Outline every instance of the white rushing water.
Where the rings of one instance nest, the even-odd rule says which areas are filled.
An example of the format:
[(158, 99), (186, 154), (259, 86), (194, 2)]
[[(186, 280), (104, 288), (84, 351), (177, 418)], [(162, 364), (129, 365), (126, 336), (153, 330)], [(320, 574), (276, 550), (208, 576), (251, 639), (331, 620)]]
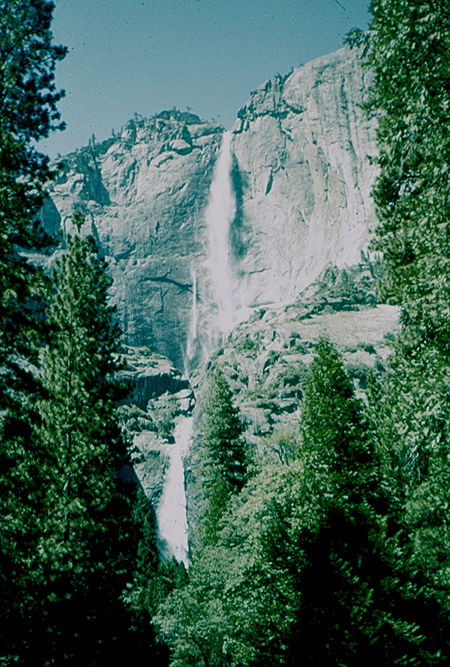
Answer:
[(233, 161), (231, 146), (232, 132), (228, 131), (224, 133), (220, 153), (216, 163), (210, 190), (210, 198), (205, 214), (208, 233), (208, 252), (207, 267), (211, 281), (212, 293), (212, 298), (217, 308), (218, 327), (222, 337), (230, 332), (236, 322), (236, 312), (234, 295), (235, 283), (231, 262), (231, 250), (230, 235), (231, 225), (236, 215), (236, 205), (231, 176)]
[[(210, 300), (207, 306), (215, 308), (214, 331), (203, 327), (199, 311), (197, 273), (192, 267), (192, 293), (191, 320), (187, 340), (185, 355), (185, 369), (187, 376), (192, 368), (207, 359), (224, 337), (229, 333), (239, 320), (238, 295), (237, 282), (233, 274), (230, 236), (232, 224), (236, 214), (236, 204), (232, 181), (233, 156), (231, 148), (232, 132), (225, 132), (211, 182), (209, 202), (205, 212), (208, 240), (208, 254), (206, 266), (210, 284)], [(184, 471), (184, 458), (188, 451), (192, 439), (193, 423), (192, 417), (180, 417), (174, 430), (175, 444), (169, 446), (169, 462), (164, 481), (163, 494), (157, 511), (158, 533), (158, 544), (161, 557), (166, 561), (174, 558), (188, 566), (188, 533)]]
[(189, 563), (188, 556), (188, 529), (186, 509), (186, 499), (184, 473), (184, 458), (188, 451), (192, 439), (193, 423), (193, 418), (183, 416), (179, 418), (174, 431), (175, 443), (169, 446), (169, 462), (165, 477), (162, 496), (157, 511), (158, 535), (158, 544), (161, 557), (166, 561), (174, 558), (179, 562), (183, 562), (187, 568)]

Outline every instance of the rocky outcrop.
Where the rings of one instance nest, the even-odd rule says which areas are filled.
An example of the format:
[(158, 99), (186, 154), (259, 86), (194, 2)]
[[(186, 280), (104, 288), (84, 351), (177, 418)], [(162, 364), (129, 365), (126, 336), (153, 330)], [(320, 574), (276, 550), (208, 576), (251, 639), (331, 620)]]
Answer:
[(195, 545), (195, 528), (203, 501), (197, 481), (198, 473), (203, 464), (200, 445), (203, 422), (203, 413), (213, 369), (219, 366), (233, 392), (233, 400), (244, 426), (244, 437), (251, 453), (252, 463), (257, 470), (268, 464), (288, 461), (298, 447), (302, 408), (309, 367), (314, 357), (317, 343), (321, 337), (329, 339), (341, 353), (347, 373), (353, 382), (357, 396), (365, 400), (369, 374), (381, 375), (385, 372), (386, 361), (391, 352), (394, 335), (400, 330), (398, 307), (376, 303), (375, 291), (377, 265), (366, 262), (343, 270), (331, 266), (290, 305), (277, 307), (270, 306), (255, 310), (250, 319), (235, 328), (221, 347), (211, 358), (208, 365), (191, 378), (197, 398), (194, 414), (194, 441), (186, 467), (189, 524), (192, 530), (192, 538)]
[(146, 409), (149, 401), (166, 393), (175, 394), (189, 389), (189, 381), (176, 369), (168, 358), (151, 352), (146, 348), (135, 348), (127, 347), (125, 351), (125, 367), (120, 376), (130, 383), (131, 388), (130, 401), (141, 409)]
[(213, 123), (205, 123), (192, 114), (171, 111), (162, 113), (152, 119), (136, 118), (128, 123), (119, 134), (100, 144), (93, 144), (61, 159), (59, 176), (50, 189), (50, 198), (43, 210), (43, 222), (54, 230), (59, 218), (59, 226), (71, 232), (70, 219), (75, 209), (79, 208), (87, 214), (87, 230), (94, 233), (108, 262), (114, 282), (112, 295), (126, 343), (139, 346), (146, 345), (170, 358), (179, 368), (183, 368), (183, 357), (192, 299), (192, 265), (204, 255), (202, 212), (206, 206), (212, 170), (222, 134), (222, 128)]
[(188, 380), (175, 368), (170, 360), (143, 347), (139, 348), (124, 347), (122, 357), (123, 367), (120, 373), (120, 379), (129, 382), (130, 394), (118, 410), (123, 428), (132, 444), (132, 456), (133, 468), (146, 495), (152, 503), (153, 508), (156, 512), (160, 502), (171, 451), (174, 444), (174, 433), (176, 420), (191, 413), (194, 406), (194, 395)]
[(240, 215), (234, 239), (241, 281), (245, 282), (248, 304), (253, 305), (289, 303), (330, 264), (340, 267), (356, 264), (360, 261), (361, 250), (366, 248), (375, 222), (374, 211), (370, 193), (374, 177), (374, 169), (367, 157), (376, 153), (374, 123), (365, 119), (360, 107), (367, 85), (367, 72), (363, 70), (356, 53), (343, 49), (334, 54), (317, 59), (284, 77), (278, 76), (256, 90), (238, 114), (233, 145), (236, 163), (235, 179), (241, 202)]
[[(374, 219), (372, 202), (369, 195), (374, 175), (366, 155), (375, 153), (373, 124), (365, 120), (359, 107), (367, 85), (356, 52), (345, 49), (319, 59), (283, 77), (277, 76), (253, 93), (241, 111), (233, 131), (231, 180), (235, 214), (231, 224), (230, 243), (222, 252), (229, 254), (233, 277), (233, 299), (241, 321), (251, 309), (290, 302), (329, 265), (345, 266), (359, 262), (361, 250), (366, 249)], [(112, 295), (126, 343), (138, 346), (144, 345), (170, 358), (179, 370), (186, 367), (186, 357), (192, 354), (190, 368), (203, 358), (197, 352), (211, 336), (211, 320), (218, 317), (211, 282), (206, 214), (212, 177), (224, 129), (213, 123), (202, 122), (194, 114), (166, 111), (151, 119), (136, 117), (119, 134), (100, 144), (93, 144), (62, 159), (60, 172), (42, 214), (44, 224), (54, 231), (58, 226), (70, 230), (70, 217), (76, 207), (87, 213), (88, 229), (95, 234), (109, 263), (114, 282)]]

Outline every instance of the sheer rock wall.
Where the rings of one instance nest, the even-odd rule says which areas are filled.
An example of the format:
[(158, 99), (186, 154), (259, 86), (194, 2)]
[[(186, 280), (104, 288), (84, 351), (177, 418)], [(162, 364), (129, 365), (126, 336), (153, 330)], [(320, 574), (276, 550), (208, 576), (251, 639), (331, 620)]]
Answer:
[[(359, 108), (367, 83), (356, 52), (344, 49), (296, 69), (285, 77), (276, 76), (255, 91), (238, 114), (232, 141), (233, 163), (232, 175), (236, 208), (229, 249), (237, 286), (236, 299), (246, 308), (290, 302), (330, 264), (342, 267), (358, 263), (362, 251), (366, 250), (375, 218), (370, 192), (375, 173), (366, 156), (375, 153), (375, 129)], [(112, 292), (126, 344), (145, 345), (169, 357), (180, 370), (185, 366), (187, 341), (192, 316), (194, 275), (198, 310), (203, 314), (198, 331), (197, 348), (215, 313), (208, 284), (207, 256), (208, 248), (205, 215), (214, 166), (220, 146), (223, 129), (214, 123), (202, 122), (192, 114), (170, 111), (151, 119), (136, 118), (128, 123), (119, 134), (100, 144), (92, 144), (60, 160), (61, 169), (42, 214), (45, 225), (53, 230), (59, 226), (70, 231), (70, 216), (77, 207), (87, 212), (87, 228), (96, 235), (107, 258), (114, 281)]]

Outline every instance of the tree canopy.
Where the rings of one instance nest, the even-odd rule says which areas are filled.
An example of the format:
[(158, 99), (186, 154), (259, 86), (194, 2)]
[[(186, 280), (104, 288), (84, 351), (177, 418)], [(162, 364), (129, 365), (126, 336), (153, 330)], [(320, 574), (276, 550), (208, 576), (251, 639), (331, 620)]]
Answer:
[[(45, 659), (64, 660), (65, 664), (78, 664), (82, 656), (90, 664), (98, 664), (123, 648), (119, 639), (128, 631), (125, 610), (121, 599), (126, 583), (131, 582), (136, 549), (133, 502), (136, 489), (134, 483), (122, 481), (121, 472), (129, 464), (127, 447), (121, 436), (116, 409), (117, 402), (124, 394), (117, 378), (120, 331), (114, 321), (114, 309), (109, 303), (108, 292), (111, 280), (94, 238), (78, 234), (66, 238), (67, 249), (57, 264), (53, 280), (54, 287), (49, 299), (48, 318), (50, 338), (44, 355), (42, 377), (44, 393), (39, 402), (39, 410), (42, 421), (39, 437), (46, 454), (46, 466), (40, 472), (45, 490), (39, 544), (44, 575), (43, 652)], [(80, 213), (74, 215), (75, 226), (80, 230), (83, 220)]]
[(42, 275), (26, 258), (23, 250), (41, 247), (48, 240), (36, 221), (44, 196), (44, 185), (50, 174), (47, 157), (40, 154), (34, 143), (60, 125), (57, 104), (63, 94), (55, 88), (54, 75), (56, 63), (64, 57), (66, 49), (52, 44), (51, 24), (53, 3), (40, 0), (0, 0), (0, 470), (0, 588), (5, 612), (0, 634), (0, 642), (5, 651), (16, 647), (31, 630), (30, 621), (33, 606), (40, 596), (32, 583), (36, 565), (36, 548), (40, 525), (37, 519), (42, 499), (41, 478), (38, 472), (45, 456), (36, 441), (36, 400), (39, 384), (35, 366), (43, 337), (42, 324)]

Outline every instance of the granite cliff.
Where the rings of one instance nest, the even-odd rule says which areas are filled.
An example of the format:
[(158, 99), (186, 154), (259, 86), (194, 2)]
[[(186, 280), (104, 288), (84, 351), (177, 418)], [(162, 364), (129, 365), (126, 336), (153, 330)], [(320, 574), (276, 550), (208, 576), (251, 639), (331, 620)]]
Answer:
[(99, 144), (94, 143), (61, 159), (59, 177), (53, 185), (43, 213), (44, 222), (54, 230), (57, 225), (70, 229), (70, 217), (76, 208), (83, 210), (109, 264), (114, 281), (112, 297), (118, 308), (118, 315), (126, 343), (133, 345), (147, 345), (171, 358), (181, 367), (187, 324), (190, 318), (192, 288), (191, 265), (203, 255), (201, 216), (206, 205), (214, 160), (221, 140), (222, 128), (212, 123), (201, 122), (195, 115), (176, 112), (163, 112), (153, 119), (136, 118), (128, 122), (119, 135)]
[[(246, 318), (251, 308), (290, 302), (329, 265), (341, 267), (357, 263), (367, 246), (374, 220), (373, 206), (369, 194), (375, 173), (366, 156), (375, 152), (374, 125), (365, 120), (359, 107), (366, 88), (366, 77), (354, 52), (344, 49), (319, 59), (284, 76), (276, 76), (256, 90), (239, 112), (227, 149), (229, 153), (222, 179), (229, 179), (231, 203), (228, 247), (218, 249), (228, 257), (228, 295), (231, 305), (230, 326)], [(223, 128), (213, 123), (203, 122), (193, 114), (168, 110), (150, 119), (135, 117), (119, 133), (102, 143), (90, 145), (61, 159), (60, 176), (53, 185), (43, 213), (44, 224), (52, 230), (70, 225), (70, 216), (75, 208), (83, 209), (107, 259), (114, 279), (113, 297), (127, 345), (145, 345), (169, 358), (180, 369), (193, 367), (216, 347), (227, 330), (219, 321), (216, 277), (212, 275), (210, 255), (215, 242), (209, 233), (208, 207), (220, 150), (224, 151)]]
[(342, 48), (339, 52), (318, 59), (284, 77), (277, 76), (255, 91), (245, 106), (239, 111), (233, 147), (236, 163), (236, 174), (242, 184), (241, 222), (242, 232), (240, 271), (248, 286), (250, 304), (290, 302), (329, 265), (346, 266), (358, 263), (362, 249), (366, 248), (375, 219), (370, 194), (374, 171), (366, 156), (375, 154), (374, 126), (365, 119), (360, 108), (366, 88), (366, 76), (355, 53)]
[(128, 376), (135, 383), (132, 404), (122, 407), (123, 422), (135, 442), (134, 468), (158, 515), (160, 554), (188, 562), (185, 485), (188, 490), (188, 517), (191, 526), (196, 521), (196, 445), (211, 362), (219, 362), (232, 388), (246, 427), (246, 437), (258, 457), (285, 456), (289, 430), (297, 427), (301, 411), (303, 385), (318, 337), (326, 334), (341, 349), (358, 391), (363, 392), (367, 369), (381, 370), (398, 320), (397, 309), (377, 304), (374, 289), (376, 258), (369, 257), (368, 246), (376, 220), (370, 192), (376, 171), (367, 157), (376, 153), (374, 123), (364, 118), (360, 106), (367, 88), (368, 73), (361, 68), (357, 52), (344, 49), (266, 82), (249, 96), (230, 132), (189, 112), (165, 111), (152, 118), (134, 117), (118, 134), (104, 142), (91, 144), (59, 160), (59, 176), (52, 185), (41, 219), (48, 230), (70, 229), (72, 212), (78, 208), (86, 213), (88, 231), (93, 231), (108, 262), (114, 282), (111, 294), (128, 349)]

